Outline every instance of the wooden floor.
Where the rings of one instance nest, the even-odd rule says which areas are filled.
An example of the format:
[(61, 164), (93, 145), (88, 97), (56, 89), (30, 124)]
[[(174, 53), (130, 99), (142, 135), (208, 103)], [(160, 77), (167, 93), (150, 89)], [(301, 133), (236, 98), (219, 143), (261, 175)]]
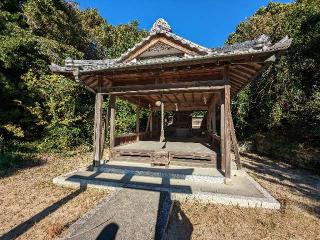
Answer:
[(171, 141), (164, 142), (154, 141), (139, 141), (134, 143), (118, 146), (115, 148), (120, 149), (125, 149), (146, 150), (162, 150), (180, 152), (200, 152), (211, 153), (215, 153), (210, 147), (209, 145), (205, 145), (205, 143), (191, 142), (183, 142), (179, 141), (175, 142)]
[[(162, 160), (168, 164), (179, 165), (192, 165), (208, 167), (207, 165), (216, 166), (217, 157), (217, 153), (212, 148), (209, 144), (199, 140), (196, 142), (191, 139), (170, 139), (164, 142), (154, 141), (140, 141), (115, 147), (112, 152), (112, 160), (142, 162), (154, 162), (155, 157), (159, 159), (159, 152), (162, 157)], [(160, 164), (162, 162), (159, 160)]]

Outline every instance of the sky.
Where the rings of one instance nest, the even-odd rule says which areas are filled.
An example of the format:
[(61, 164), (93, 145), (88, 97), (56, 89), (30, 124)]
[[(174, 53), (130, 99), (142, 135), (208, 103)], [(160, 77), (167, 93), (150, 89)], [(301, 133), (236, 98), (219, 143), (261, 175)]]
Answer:
[[(262, 6), (266, 6), (271, 0), (156, 0), (77, 0), (81, 9), (92, 8), (97, 8), (99, 12), (110, 24), (115, 25), (127, 23), (133, 20), (138, 20), (140, 28), (147, 30), (151, 28), (153, 23), (159, 18), (164, 18), (172, 28), (173, 32), (189, 40), (206, 47), (211, 47), (222, 46), (226, 40), (229, 34), (235, 31), (236, 27), (239, 23), (252, 15)], [(276, 2), (287, 3), (293, 2), (288, 0), (279, 0)]]

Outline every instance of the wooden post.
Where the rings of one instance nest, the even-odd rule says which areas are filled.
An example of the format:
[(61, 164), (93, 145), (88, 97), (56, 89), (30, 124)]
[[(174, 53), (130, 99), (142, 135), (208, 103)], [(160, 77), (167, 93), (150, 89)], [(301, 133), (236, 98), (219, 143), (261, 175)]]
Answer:
[(213, 133), (216, 133), (216, 104), (213, 104), (212, 109), (212, 119), (211, 117), (212, 123), (211, 123), (212, 125), (212, 129)]
[(148, 115), (147, 121), (146, 128), (145, 132), (148, 133), (150, 131), (149, 128), (150, 124), (151, 112), (149, 112)]
[(242, 168), (241, 163), (240, 157), (239, 150), (237, 142), (237, 140), (234, 127), (232, 116), (231, 112), (229, 113), (230, 125), (230, 131), (232, 144), (235, 156), (235, 160), (237, 167), (238, 171), (239, 170)]
[(160, 142), (163, 142), (165, 140), (164, 133), (164, 103), (165, 102), (161, 101), (161, 131), (160, 138)]
[(116, 97), (113, 95), (110, 96), (109, 105), (109, 118), (110, 118), (109, 122), (110, 128), (109, 132), (110, 136), (109, 151), (109, 160), (112, 160), (112, 149), (114, 148), (115, 144), (115, 107)]
[(140, 106), (137, 106), (136, 113), (136, 133), (137, 135), (136, 140), (139, 141), (140, 125)]
[(103, 141), (102, 134), (103, 128), (102, 109), (103, 99), (103, 95), (99, 93), (97, 93), (95, 99), (95, 108), (94, 127), (94, 166), (99, 166), (103, 156)]
[(230, 119), (229, 115), (231, 111), (230, 106), (231, 102), (230, 101), (230, 92), (229, 65), (225, 65), (224, 68), (225, 91), (224, 98), (225, 111), (224, 114), (224, 119), (225, 129), (224, 127), (225, 133), (225, 177), (228, 179), (232, 178), (231, 177), (231, 159), (230, 154), (231, 150), (230, 137)]
[(102, 151), (100, 153), (102, 157), (101, 158), (103, 157), (105, 142), (105, 132), (107, 128), (107, 119), (104, 117), (102, 117), (102, 130), (101, 137), (102, 135), (101, 139), (102, 138), (100, 150)]
[(224, 93), (221, 94), (220, 107), (220, 144), (221, 162), (221, 168), (224, 172), (225, 170), (225, 100)]
[(150, 126), (149, 124), (150, 128), (150, 138), (154, 137), (153, 136), (153, 111), (151, 108), (150, 119)]
[(212, 111), (210, 107), (209, 108), (207, 112), (207, 120), (206, 124), (207, 128), (207, 133), (210, 133), (212, 129), (211, 128), (211, 120), (212, 114), (211, 116), (212, 112)]

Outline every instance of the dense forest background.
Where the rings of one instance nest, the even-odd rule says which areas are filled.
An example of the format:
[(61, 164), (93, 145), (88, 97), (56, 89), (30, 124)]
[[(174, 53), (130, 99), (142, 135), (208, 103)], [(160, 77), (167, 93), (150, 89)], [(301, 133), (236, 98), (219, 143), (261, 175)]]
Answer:
[[(25, 159), (30, 152), (69, 150), (80, 146), (91, 146), (92, 138), (94, 96), (80, 87), (71, 80), (51, 73), (48, 66), (51, 62), (63, 64), (64, 60), (70, 56), (80, 59), (100, 59), (117, 57), (148, 34), (139, 28), (136, 21), (123, 25), (113, 26), (103, 19), (95, 9), (80, 10), (78, 5), (72, 1), (54, 0), (1, 0), (0, 6), (0, 168), (14, 166)], [(264, 33), (276, 41), (287, 35), (294, 39), (289, 52), (280, 58), (261, 76), (240, 92), (232, 104), (237, 134), (242, 142), (253, 142), (257, 151), (286, 159), (294, 159), (295, 163), (319, 161), (320, 129), (320, 0), (298, 0), (291, 4), (270, 3), (267, 7), (260, 8), (254, 15), (238, 25), (236, 31), (229, 36), (227, 44), (252, 39)], [(134, 106), (119, 100), (117, 115), (117, 132), (131, 132), (135, 126)]]

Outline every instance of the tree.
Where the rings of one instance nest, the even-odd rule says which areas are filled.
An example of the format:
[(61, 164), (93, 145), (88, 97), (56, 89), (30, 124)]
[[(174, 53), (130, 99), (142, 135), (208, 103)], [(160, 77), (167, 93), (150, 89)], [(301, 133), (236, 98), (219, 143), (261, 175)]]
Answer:
[(287, 35), (293, 38), (293, 43), (286, 55), (281, 57), (272, 65), (256, 80), (239, 93), (234, 103), (234, 108), (236, 120), (236, 126), (240, 135), (244, 140), (252, 137), (254, 133), (273, 134), (279, 136), (283, 136), (288, 142), (302, 143), (308, 146), (320, 146), (320, 106), (320, 54), (318, 44), (320, 41), (320, 0), (301, 0), (291, 4), (269, 3), (268, 6), (260, 9), (251, 17), (246, 21), (239, 24), (235, 32), (229, 36), (228, 43), (232, 43), (251, 39), (263, 34), (268, 34), (274, 42)]
[[(82, 89), (71, 80), (64, 77), (51, 74), (48, 65), (52, 62), (62, 64), (67, 57), (91, 59), (95, 59), (118, 56), (136, 43), (146, 34), (138, 29), (138, 22), (115, 26), (108, 24), (106, 20), (101, 17), (96, 9), (80, 10), (76, 4), (60, 0), (45, 0), (11, 1), (5, 0), (0, 3), (0, 110), (1, 114), (0, 123), (0, 133), (2, 141), (7, 143), (14, 140), (29, 141), (42, 141), (41, 147), (45, 149), (64, 149), (90, 143), (92, 139), (93, 113), (94, 96)], [(119, 115), (119, 120), (122, 124), (120, 131), (129, 131), (132, 124), (125, 115)], [(120, 101), (120, 107), (132, 112), (132, 105)]]

